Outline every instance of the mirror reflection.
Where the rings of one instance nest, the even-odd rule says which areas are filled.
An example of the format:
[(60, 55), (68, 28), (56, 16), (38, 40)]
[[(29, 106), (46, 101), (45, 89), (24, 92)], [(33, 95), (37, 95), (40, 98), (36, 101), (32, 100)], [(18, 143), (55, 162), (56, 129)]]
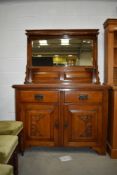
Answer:
[(77, 38), (70, 38), (70, 39), (66, 37), (65, 39), (65, 37), (61, 39), (48, 39), (32, 40), (32, 66), (92, 66), (93, 64), (93, 40), (82, 38), (82, 39), (75, 37)]

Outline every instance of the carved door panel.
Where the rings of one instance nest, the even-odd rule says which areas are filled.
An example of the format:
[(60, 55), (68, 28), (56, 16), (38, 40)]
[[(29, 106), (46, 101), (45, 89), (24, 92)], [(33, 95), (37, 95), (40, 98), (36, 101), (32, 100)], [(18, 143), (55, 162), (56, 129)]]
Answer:
[(29, 104), (22, 105), (22, 115), (25, 121), (24, 120), (25, 128), (25, 144), (26, 148), (28, 146), (54, 146), (58, 144), (58, 106), (53, 104), (34, 104), (31, 103)]
[(101, 142), (100, 137), (101, 139), (102, 129), (102, 121), (101, 108), (98, 104), (98, 106), (89, 106), (69, 105), (65, 105), (64, 108), (64, 145), (67, 146), (95, 146)]

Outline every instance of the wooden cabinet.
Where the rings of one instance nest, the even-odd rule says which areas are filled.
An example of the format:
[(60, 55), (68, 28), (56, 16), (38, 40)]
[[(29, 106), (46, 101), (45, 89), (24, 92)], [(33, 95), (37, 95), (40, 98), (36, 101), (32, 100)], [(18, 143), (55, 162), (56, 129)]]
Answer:
[(97, 54), (97, 41), (98, 29), (83, 29), (76, 30), (26, 30), (27, 40), (27, 59), (25, 85), (12, 85), (15, 89), (16, 109), (16, 119), (23, 121), (24, 125), (22, 148), (25, 149), (30, 146), (47, 146), (54, 147), (52, 146), (63, 147), (89, 147), (101, 154), (105, 154), (107, 123), (108, 99), (108, 86), (100, 84), (98, 75)]
[(112, 87), (109, 92), (109, 102), (110, 100), (109, 107), (109, 111), (108, 115), (109, 113), (108, 122), (108, 133), (107, 142), (108, 140), (107, 145), (108, 151), (111, 157), (112, 158), (116, 158), (117, 160), (117, 138), (116, 140), (117, 134), (117, 87)]
[(26, 87), (25, 90), (23, 90), (16, 92), (18, 97), (17, 101), (18, 109), (18, 118), (23, 121), (24, 125), (24, 140), (25, 140), (22, 146), (24, 148), (28, 147), (29, 146), (38, 146), (36, 145), (45, 146), (54, 146), (58, 145), (58, 130), (59, 110), (59, 92), (55, 91), (46, 91), (32, 90), (32, 87), (31, 89), (27, 91)]
[(34, 146), (38, 145), (43, 146), (56, 146), (58, 142), (58, 131), (56, 130), (58, 123), (58, 108), (56, 105), (52, 104), (47, 104), (43, 105), (39, 104), (28, 103), (26, 104), (21, 105), (21, 115), (23, 119), (25, 128), (25, 147), (30, 146)]
[[(97, 115), (98, 111), (95, 107), (89, 106), (81, 106), (75, 105), (71, 104), (73, 105), (66, 105), (65, 108), (65, 122), (69, 127), (69, 132), (67, 132), (68, 134), (66, 138), (67, 138), (65, 142), (66, 145), (72, 145), (78, 146), (81, 141), (83, 141), (82, 142), (87, 140), (88, 142), (97, 140), (96, 139), (97, 133), (96, 134), (97, 128)], [(93, 129), (93, 133), (92, 131)]]
[(109, 152), (111, 157), (113, 158), (117, 158), (117, 141), (116, 137), (117, 131), (117, 19), (107, 19), (104, 24), (105, 34), (105, 83), (106, 83), (111, 86), (111, 88), (109, 94), (109, 113), (108, 130), (108, 138), (107, 142), (108, 152)]
[[(65, 132), (66, 138), (64, 142), (66, 146), (79, 146), (84, 145), (92, 147), (96, 146), (99, 141), (99, 132), (101, 131), (102, 134), (102, 127), (100, 127), (102, 124), (102, 108), (101, 103), (102, 105), (102, 100), (103, 92), (97, 91), (73, 91), (71, 92), (66, 92), (65, 95), (64, 118), (65, 117)], [(99, 99), (94, 97), (96, 94), (100, 96)], [(67, 124), (68, 127), (66, 127)]]
[[(101, 88), (101, 90), (98, 89), (98, 91), (91, 88), (91, 91), (84, 90), (75, 91), (71, 91), (65, 92), (64, 114), (63, 119), (64, 117), (64, 144), (65, 146), (78, 147), (82, 147), (80, 146), (86, 147), (90, 147), (100, 153), (103, 154), (105, 153), (105, 140), (104, 136), (106, 133), (106, 128), (105, 128), (107, 125), (106, 121), (106, 117), (107, 113), (104, 117), (103, 111), (105, 110), (105, 113), (107, 110), (107, 106), (102, 102), (107, 100), (107, 91), (105, 94), (106, 96), (104, 97), (104, 92)], [(96, 97), (98, 96), (99, 98)]]
[(61, 85), (61, 89), (57, 88), (56, 84), (54, 88), (50, 85), (49, 90), (42, 90), (42, 87), (33, 85), (33, 87), (29, 85), (16, 85), (12, 86), (16, 89), (16, 108), (17, 120), (22, 120), (24, 124), (24, 141), (22, 144), (22, 148), (25, 149), (30, 146), (48, 146), (53, 147), (53, 146), (76, 147), (89, 147), (95, 150), (101, 154), (105, 154), (106, 148), (105, 150), (106, 141), (107, 115), (108, 88), (106, 86), (94, 85), (82, 85), (79, 89), (79, 84), (74, 90), (67, 85), (66, 87)]

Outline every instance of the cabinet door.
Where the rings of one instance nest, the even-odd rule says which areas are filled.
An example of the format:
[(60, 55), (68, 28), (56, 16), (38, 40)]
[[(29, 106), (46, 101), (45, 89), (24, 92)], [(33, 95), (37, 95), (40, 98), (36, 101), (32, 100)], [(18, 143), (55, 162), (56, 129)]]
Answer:
[(78, 105), (74, 105), (70, 104), (64, 106), (64, 145), (67, 146), (87, 146), (91, 147), (94, 146), (94, 148), (97, 144), (101, 143), (102, 133), (102, 117), (101, 108), (98, 104), (98, 106), (90, 106), (84, 105), (82, 106)]
[(24, 120), (24, 124), (25, 134), (24, 133), (25, 141), (25, 147), (30, 146), (54, 146), (58, 144), (58, 106), (53, 104), (39, 104), (31, 103), (29, 104), (23, 104), (22, 107), (21, 112), (22, 120)]

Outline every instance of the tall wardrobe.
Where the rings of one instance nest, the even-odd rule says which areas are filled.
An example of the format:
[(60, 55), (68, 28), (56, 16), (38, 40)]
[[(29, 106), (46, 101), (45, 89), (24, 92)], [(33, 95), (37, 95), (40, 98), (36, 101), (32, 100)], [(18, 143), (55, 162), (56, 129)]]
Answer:
[(111, 158), (117, 158), (117, 19), (107, 19), (104, 23), (104, 29), (105, 33), (104, 35), (105, 43), (104, 41), (105, 49), (105, 83), (111, 86), (111, 88), (109, 91), (109, 103), (108, 110), (109, 108), (108, 115), (108, 129), (107, 144), (107, 148)]

